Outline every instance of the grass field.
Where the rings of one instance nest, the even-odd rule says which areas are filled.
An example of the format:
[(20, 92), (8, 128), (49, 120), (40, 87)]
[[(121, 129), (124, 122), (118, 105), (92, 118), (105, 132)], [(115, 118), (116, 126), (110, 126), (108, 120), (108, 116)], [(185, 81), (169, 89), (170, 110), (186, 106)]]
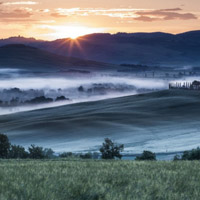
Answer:
[(160, 200), (164, 199), (175, 200), (197, 200), (200, 196), (200, 162), (147, 162), (125, 161), (103, 161), (61, 160), (35, 161), (0, 160), (0, 199), (3, 200), (144, 200)]
[(108, 137), (117, 142), (125, 145), (125, 151), (134, 154), (140, 153), (144, 150), (149, 150), (157, 153), (178, 152), (195, 148), (199, 145), (200, 137), (199, 131), (200, 129), (199, 117), (200, 119), (200, 93), (197, 91), (173, 90), (167, 90), (146, 94), (136, 95), (100, 101), (81, 103), (53, 108), (32, 111), (0, 116), (0, 130), (8, 136), (10, 141), (14, 144), (21, 145), (27, 148), (30, 144), (34, 144), (48, 148), (52, 148), (55, 152), (74, 151), (72, 152), (98, 150), (104, 139)]

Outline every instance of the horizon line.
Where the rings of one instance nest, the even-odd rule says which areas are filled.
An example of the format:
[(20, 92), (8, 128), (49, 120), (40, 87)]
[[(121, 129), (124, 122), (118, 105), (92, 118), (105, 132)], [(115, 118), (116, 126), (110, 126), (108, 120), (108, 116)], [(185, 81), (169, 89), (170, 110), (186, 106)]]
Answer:
[(191, 30), (182, 32), (174, 33), (159, 31), (148, 32), (147, 30), (147, 32), (143, 31), (139, 32), (117, 32), (113, 33), (107, 32), (99, 32), (87, 34), (80, 36), (74, 39), (69, 37), (63, 38), (58, 38), (50, 40), (46, 39), (48, 40), (41, 39), (36, 37), (30, 37), (26, 36), (28, 37), (22, 35), (6, 37), (0, 38), (0, 40), (4, 40), (14, 38), (19, 38), (32, 39), (40, 41), (53, 41), (65, 39), (76, 40), (82, 37), (89, 36), (87, 35), (103, 34), (115, 35), (120, 34), (146, 34), (161, 33), (165, 34), (174, 35), (174, 36), (176, 35), (192, 32), (197, 32), (199, 31), (200, 33), (200, 29), (194, 29), (196, 30)]

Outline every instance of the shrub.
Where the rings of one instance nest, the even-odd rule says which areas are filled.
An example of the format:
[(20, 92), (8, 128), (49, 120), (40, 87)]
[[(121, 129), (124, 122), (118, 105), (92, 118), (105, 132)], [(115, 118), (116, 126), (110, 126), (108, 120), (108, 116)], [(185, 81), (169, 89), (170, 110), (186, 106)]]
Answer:
[(17, 145), (11, 145), (11, 147), (9, 153), (9, 158), (17, 159), (19, 158), (23, 159), (28, 158), (29, 155), (28, 152), (26, 152), (24, 147)]
[(10, 147), (10, 143), (8, 137), (4, 134), (0, 134), (0, 158), (8, 158)]
[(60, 154), (59, 153), (59, 157), (64, 158), (72, 157), (73, 155), (73, 153), (71, 152), (64, 152)]
[(152, 151), (143, 151), (142, 155), (138, 156), (137, 156), (135, 160), (141, 161), (142, 160), (152, 160), (150, 161), (156, 160), (156, 156), (155, 153), (150, 152)]
[(190, 151), (185, 151), (182, 156), (182, 159), (185, 160), (200, 160), (200, 148), (199, 147), (196, 149), (194, 149)]
[(104, 144), (103, 142), (101, 149), (100, 147), (100, 151), (102, 155), (102, 157), (101, 155), (102, 159), (113, 159), (117, 158), (121, 159), (122, 155), (120, 154), (124, 149), (124, 145), (118, 145), (114, 143), (111, 139), (107, 138), (106, 137)]
[(89, 152), (85, 154), (81, 154), (80, 157), (80, 158), (85, 159), (92, 159), (92, 154)]
[(200, 148), (198, 147), (197, 149), (193, 149), (190, 151), (184, 151), (182, 156), (175, 155), (177, 156), (174, 157), (174, 161), (177, 160), (200, 160)]
[(175, 155), (173, 159), (173, 161), (177, 161), (181, 160), (181, 156), (179, 155)]

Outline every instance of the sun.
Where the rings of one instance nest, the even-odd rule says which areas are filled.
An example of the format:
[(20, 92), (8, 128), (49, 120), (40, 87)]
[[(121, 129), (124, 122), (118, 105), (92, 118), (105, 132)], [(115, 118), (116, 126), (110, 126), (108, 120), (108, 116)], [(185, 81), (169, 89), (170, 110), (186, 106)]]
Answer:
[(94, 28), (85, 26), (75, 25), (58, 26), (54, 25), (56, 26), (46, 26), (43, 28), (47, 28), (51, 30), (51, 33), (47, 34), (47, 35), (53, 39), (66, 38), (70, 38), (74, 40), (75, 39), (81, 36), (89, 34), (102, 32), (105, 30), (101, 28)]

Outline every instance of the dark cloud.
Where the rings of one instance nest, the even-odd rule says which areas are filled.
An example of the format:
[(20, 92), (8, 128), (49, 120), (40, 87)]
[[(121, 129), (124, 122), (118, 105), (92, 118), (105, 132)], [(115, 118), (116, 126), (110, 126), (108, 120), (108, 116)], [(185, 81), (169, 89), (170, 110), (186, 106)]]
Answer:
[(174, 8), (170, 9), (164, 9), (149, 11), (141, 11), (134, 13), (138, 15), (138, 17), (134, 18), (135, 20), (149, 22), (161, 20), (186, 20), (197, 19), (197, 16), (192, 13), (185, 13), (179, 12), (183, 10), (180, 8)]
[(182, 11), (182, 9), (180, 8), (173, 8), (169, 9), (160, 9), (159, 11), (169, 12), (174, 11)]
[(11, 18), (29, 18), (32, 14), (32, 13), (26, 10), (22, 9), (14, 9), (16, 10), (6, 11), (0, 10), (0, 16), (1, 20), (2, 18), (6, 19), (6, 18), (10, 19)]
[(150, 22), (155, 21), (155, 18), (153, 18), (146, 16), (141, 16), (134, 19), (140, 21)]

